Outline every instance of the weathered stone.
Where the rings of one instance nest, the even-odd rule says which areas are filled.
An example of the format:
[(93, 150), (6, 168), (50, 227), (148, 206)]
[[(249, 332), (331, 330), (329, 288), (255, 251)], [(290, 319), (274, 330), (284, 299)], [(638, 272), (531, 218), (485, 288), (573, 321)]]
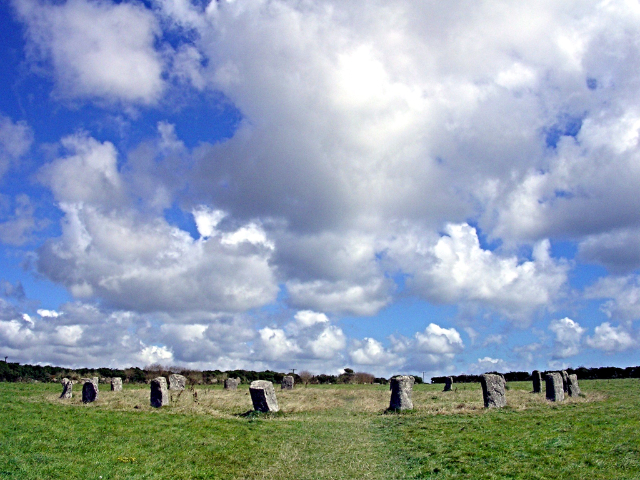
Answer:
[(91, 381), (97, 385), (99, 384), (99, 377), (93, 377), (92, 376)]
[(391, 389), (391, 394), (389, 410), (402, 410), (413, 409), (413, 404), (411, 399), (413, 386), (415, 380), (413, 376), (408, 376), (395, 376), (390, 379)]
[(556, 402), (563, 401), (564, 399), (563, 381), (561, 373), (557, 372), (551, 372), (546, 375), (545, 379), (546, 385), (546, 399)]
[(292, 390), (294, 387), (294, 377), (292, 376), (284, 376), (281, 383), (281, 389), (286, 390)]
[(576, 374), (571, 374), (570, 376), (569, 374), (568, 389), (568, 393), (570, 397), (574, 397), (579, 396), (581, 392), (579, 387), (578, 384), (578, 379)]
[(91, 378), (81, 378), (79, 382), (83, 384), (87, 382), (91, 382), (94, 380)]
[(540, 371), (536, 370), (535, 369), (532, 373), (533, 391), (533, 393), (540, 393), (541, 391), (541, 383), (542, 379)]
[(111, 391), (117, 392), (122, 391), (122, 379), (119, 377), (113, 377), (111, 380)]
[(229, 390), (237, 390), (237, 388), (239, 384), (239, 379), (233, 378), (228, 378), (224, 380), (224, 389)]
[(169, 377), (168, 386), (169, 390), (176, 390), (180, 391), (185, 389), (186, 382), (187, 380), (185, 376), (177, 374), (170, 374)]
[(484, 408), (500, 408), (506, 406), (505, 381), (504, 376), (497, 374), (483, 374), (481, 377), (481, 384), (483, 392)]
[(566, 393), (568, 393), (568, 388), (569, 376), (567, 371), (563, 370), (560, 373), (562, 378), (563, 386), (563, 391)]
[(452, 390), (453, 378), (454, 377), (445, 377), (445, 385), (443, 391), (450, 391)]
[(168, 392), (166, 379), (163, 377), (158, 377), (150, 381), (150, 403), (152, 407), (159, 408), (165, 405), (169, 404), (169, 396)]
[(252, 381), (249, 389), (254, 408), (254, 410), (264, 412), (278, 412), (279, 410), (274, 388), (272, 382), (263, 380)]
[(72, 392), (73, 382), (71, 381), (67, 378), (63, 378), (61, 382), (63, 387), (62, 393), (60, 397), (61, 398), (68, 399), (72, 398)]
[(82, 395), (82, 399), (83, 403), (89, 403), (93, 402), (97, 399), (99, 391), (97, 377), (93, 377), (95, 378), (91, 379), (83, 384)]

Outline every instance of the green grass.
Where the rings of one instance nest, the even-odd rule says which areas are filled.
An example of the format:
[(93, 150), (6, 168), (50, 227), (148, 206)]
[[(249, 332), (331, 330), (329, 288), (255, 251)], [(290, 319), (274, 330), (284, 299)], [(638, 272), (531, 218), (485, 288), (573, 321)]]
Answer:
[(507, 409), (483, 410), (480, 384), (457, 385), (457, 391), (444, 393), (441, 385), (419, 385), (414, 388), (415, 411), (384, 415), (390, 395), (387, 386), (325, 386), (298, 388), (291, 392), (276, 391), (282, 412), (275, 415), (242, 415), (252, 408), (246, 386), (232, 393), (218, 387), (198, 388), (197, 402), (188, 390), (178, 397), (174, 392), (172, 405), (156, 411), (148, 406), (148, 387), (126, 386), (121, 394), (100, 391), (99, 401), (85, 406), (80, 402), (78, 385), (71, 401), (59, 400), (60, 384), (0, 384), (0, 478), (14, 479), (154, 479), (299, 479), (490, 478), (640, 479), (640, 380), (581, 381), (584, 397), (550, 405), (542, 395), (529, 394), (530, 383), (509, 383)]

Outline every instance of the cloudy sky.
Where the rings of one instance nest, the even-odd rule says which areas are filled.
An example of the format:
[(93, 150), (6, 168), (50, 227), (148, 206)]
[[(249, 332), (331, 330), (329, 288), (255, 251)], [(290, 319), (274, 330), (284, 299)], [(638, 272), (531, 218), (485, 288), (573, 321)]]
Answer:
[(640, 364), (640, 7), (637, 1), (441, 1), (172, 0), (11, 0), (0, 5), (0, 355), (13, 361), (74, 366), (142, 366), (156, 362), (197, 368), (303, 370), (334, 373), (345, 367), (385, 375), (405, 373), (432, 375), (604, 365), (627, 366)]

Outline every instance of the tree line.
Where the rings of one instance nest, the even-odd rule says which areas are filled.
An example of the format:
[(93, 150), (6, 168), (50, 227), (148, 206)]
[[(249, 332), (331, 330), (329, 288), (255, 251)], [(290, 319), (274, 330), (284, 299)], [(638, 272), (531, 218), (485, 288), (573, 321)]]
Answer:
[[(576, 374), (579, 380), (586, 379), (606, 379), (629, 378), (640, 378), (640, 366), (622, 368), (616, 367), (595, 367), (587, 368), (582, 366), (577, 368), (567, 368), (566, 371), (570, 374)], [(520, 371), (503, 373), (506, 381), (532, 381), (531, 372)], [(480, 382), (480, 375), (468, 375), (464, 374), (462, 375), (452, 376), (454, 383), (467, 383)], [(446, 376), (431, 377), (431, 383), (445, 383)], [(541, 371), (543, 378), (545, 374), (555, 370)], [(487, 372), (490, 373), (500, 373), (498, 372)]]

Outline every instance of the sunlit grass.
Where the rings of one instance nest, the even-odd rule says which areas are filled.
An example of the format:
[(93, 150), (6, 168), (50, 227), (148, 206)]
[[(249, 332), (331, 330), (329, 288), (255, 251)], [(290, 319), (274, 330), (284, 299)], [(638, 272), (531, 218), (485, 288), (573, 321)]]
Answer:
[(453, 392), (442, 392), (442, 385), (415, 385), (413, 396), (415, 410), (398, 414), (386, 414), (390, 393), (387, 385), (332, 385), (297, 387), (292, 391), (276, 390), (281, 413), (274, 415), (242, 415), (252, 409), (246, 384), (235, 391), (226, 391), (215, 385), (172, 393), (172, 404), (157, 410), (149, 406), (149, 386), (125, 385), (123, 392), (115, 393), (101, 387), (98, 401), (84, 405), (77, 384), (71, 401), (58, 399), (62, 386), (53, 384), (0, 384), (0, 478), (203, 478), (262, 478), (285, 479), (344, 478), (640, 478), (640, 381), (630, 380), (580, 382), (585, 396), (554, 404), (546, 401), (543, 394), (531, 394), (529, 382), (509, 382), (507, 394), (508, 407), (500, 410), (484, 410), (480, 384), (455, 384)]

